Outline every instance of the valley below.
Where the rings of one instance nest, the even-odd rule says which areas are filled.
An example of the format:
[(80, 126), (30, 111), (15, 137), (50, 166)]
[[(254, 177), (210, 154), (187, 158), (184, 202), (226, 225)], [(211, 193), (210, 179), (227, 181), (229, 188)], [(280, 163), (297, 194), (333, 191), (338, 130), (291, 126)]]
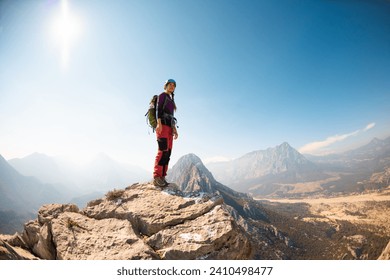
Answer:
[(378, 259), (389, 242), (390, 230), (390, 186), (380, 191), (367, 191), (363, 193), (329, 197), (306, 197), (290, 199), (283, 198), (279, 199), (269, 199), (263, 200), (257, 199), (269, 212), (275, 226), (289, 236), (296, 243), (292, 246), (300, 249), (296, 251), (292, 250), (295, 259)]

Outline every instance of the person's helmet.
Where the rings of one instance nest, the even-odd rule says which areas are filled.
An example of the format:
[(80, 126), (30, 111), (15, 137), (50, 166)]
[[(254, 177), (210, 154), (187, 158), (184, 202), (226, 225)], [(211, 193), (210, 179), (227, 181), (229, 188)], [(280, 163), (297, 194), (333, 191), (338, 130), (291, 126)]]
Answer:
[(173, 83), (175, 86), (176, 88), (176, 81), (173, 79), (169, 79), (165, 82), (164, 87), (165, 90), (166, 88), (169, 83)]

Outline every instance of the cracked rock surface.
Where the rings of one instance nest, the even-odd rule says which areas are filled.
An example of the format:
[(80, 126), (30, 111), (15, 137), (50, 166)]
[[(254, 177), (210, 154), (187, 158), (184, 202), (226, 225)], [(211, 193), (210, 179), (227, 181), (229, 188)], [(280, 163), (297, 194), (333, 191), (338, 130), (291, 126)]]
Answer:
[[(39, 210), (37, 219), (26, 223), (24, 232), (7, 239), (7, 245), (12, 251), (9, 259), (27, 259), (98, 260), (153, 259), (250, 259), (252, 252), (250, 243), (245, 232), (235, 221), (226, 209), (222, 198), (217, 195), (206, 195), (201, 193), (187, 197), (180, 192), (175, 190), (175, 186), (162, 190), (150, 184), (135, 184), (123, 190), (115, 190), (107, 194), (105, 198), (92, 201), (82, 210), (71, 204), (51, 204), (42, 206)], [(25, 251), (26, 255), (20, 256), (14, 248)]]

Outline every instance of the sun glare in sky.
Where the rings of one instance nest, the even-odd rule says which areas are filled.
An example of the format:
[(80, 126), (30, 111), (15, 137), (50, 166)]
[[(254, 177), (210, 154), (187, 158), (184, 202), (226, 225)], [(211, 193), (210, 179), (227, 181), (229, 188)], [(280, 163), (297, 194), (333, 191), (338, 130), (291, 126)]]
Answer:
[(69, 63), (71, 49), (74, 45), (76, 41), (80, 36), (82, 29), (81, 21), (78, 17), (73, 14), (69, 7), (69, 4), (67, 0), (61, 0), (60, 12), (54, 18), (51, 31), (56, 44), (60, 50), (61, 64), (63, 67), (67, 67)]
[(0, 154), (7, 159), (24, 157), (35, 152), (56, 156), (69, 157), (83, 162), (101, 152), (119, 161), (141, 166), (149, 171), (153, 167), (156, 149), (155, 136), (147, 126), (144, 116), (151, 97), (162, 92), (165, 79), (174, 78), (178, 83), (175, 98), (179, 109), (176, 114), (179, 124), (179, 138), (174, 145), (171, 166), (184, 154), (194, 153), (206, 162), (227, 160), (240, 157), (248, 152), (267, 149), (287, 142), (304, 154), (321, 155), (343, 152), (369, 143), (374, 137), (384, 139), (390, 136), (390, 16), (390, 1), (340, 1), (226, 0), (222, 1), (176, 0), (91, 1), (65, 0), (0, 0)]

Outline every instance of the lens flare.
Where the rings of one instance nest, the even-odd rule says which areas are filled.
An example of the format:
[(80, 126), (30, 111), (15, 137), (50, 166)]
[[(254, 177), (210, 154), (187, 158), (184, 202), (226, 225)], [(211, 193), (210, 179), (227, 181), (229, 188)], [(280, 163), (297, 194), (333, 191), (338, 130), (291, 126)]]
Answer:
[(67, 0), (62, 0), (61, 3), (60, 13), (56, 17), (53, 23), (52, 28), (52, 33), (56, 43), (60, 47), (61, 61), (61, 66), (67, 67), (69, 63), (71, 49), (74, 45), (77, 39), (81, 33), (81, 23), (79, 19), (72, 13), (69, 7), (69, 4)]

